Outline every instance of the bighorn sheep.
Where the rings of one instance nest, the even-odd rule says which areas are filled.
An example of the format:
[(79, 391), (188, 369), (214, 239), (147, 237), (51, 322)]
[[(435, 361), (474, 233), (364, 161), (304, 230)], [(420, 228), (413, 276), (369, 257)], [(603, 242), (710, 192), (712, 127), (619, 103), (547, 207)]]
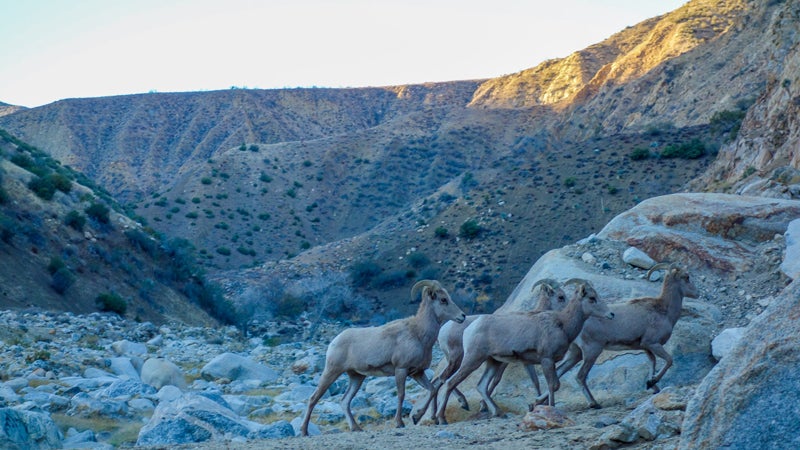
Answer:
[(514, 313), (485, 315), (478, 318), (465, 330), (463, 339), (464, 351), (463, 361), (459, 369), (446, 383), (446, 390), (442, 404), (437, 413), (437, 423), (446, 424), (446, 407), (449, 396), (456, 387), (483, 363), (487, 363), (486, 369), (476, 387), (493, 417), (501, 415), (498, 405), (489, 397), (488, 384), (502, 363), (520, 361), (527, 365), (540, 364), (548, 386), (550, 406), (555, 404), (554, 393), (559, 387), (555, 363), (562, 358), (590, 315), (613, 318), (613, 314), (586, 280), (568, 280), (578, 285), (574, 295), (562, 311), (545, 311), (537, 313)]
[(351, 431), (361, 431), (353, 416), (349, 405), (367, 376), (394, 376), (397, 384), (398, 405), (395, 419), (397, 427), (404, 427), (402, 416), (406, 377), (410, 376), (430, 392), (432, 386), (425, 373), (432, 360), (432, 348), (442, 324), (450, 319), (462, 323), (466, 316), (452, 300), (449, 294), (436, 280), (423, 280), (416, 283), (411, 290), (412, 300), (421, 290), (421, 303), (415, 316), (393, 321), (378, 327), (352, 328), (344, 330), (331, 341), (327, 350), (325, 367), (319, 381), (318, 387), (309, 399), (300, 433), (306, 437), (311, 414), (317, 403), (332, 383), (343, 373), (348, 373), (349, 383), (341, 402)]
[[(431, 418), (436, 421), (437, 401), (438, 392), (444, 381), (454, 374), (461, 364), (464, 352), (462, 341), (464, 330), (481, 315), (469, 315), (463, 323), (447, 322), (439, 330), (438, 343), (445, 357), (447, 364), (443, 371), (432, 380), (434, 388), (430, 393), (424, 404), (418, 409), (412, 417), (414, 424), (418, 423), (432, 401), (433, 405)], [(530, 298), (525, 300), (527, 305), (534, 305), (532, 312), (538, 312), (548, 310), (562, 310), (567, 302), (566, 295), (557, 281), (550, 279), (543, 279), (536, 282), (531, 289)], [(488, 388), (489, 396), (501, 379), (508, 364), (504, 362), (498, 370)], [(525, 367), (539, 396), (541, 392), (538, 378), (533, 364)], [(469, 410), (469, 406), (465, 396), (457, 387), (454, 391), (462, 408)]]
[[(559, 377), (571, 369), (582, 359), (583, 363), (576, 377), (591, 408), (601, 407), (591, 394), (586, 382), (587, 375), (598, 357), (603, 350), (644, 350), (652, 365), (650, 378), (646, 383), (646, 388), (654, 388), (655, 392), (659, 391), (657, 384), (673, 362), (671, 355), (662, 347), (668, 340), (681, 313), (683, 297), (697, 298), (698, 292), (686, 271), (672, 264), (661, 263), (652, 267), (646, 274), (648, 281), (653, 271), (667, 268), (660, 295), (656, 297), (645, 297), (632, 299), (622, 303), (609, 305), (609, 309), (616, 315), (613, 322), (598, 318), (591, 318), (586, 321), (582, 331), (570, 347), (568, 354), (558, 368)], [(665, 360), (665, 365), (656, 375), (656, 356)], [(541, 402), (545, 399), (541, 395), (537, 402)]]

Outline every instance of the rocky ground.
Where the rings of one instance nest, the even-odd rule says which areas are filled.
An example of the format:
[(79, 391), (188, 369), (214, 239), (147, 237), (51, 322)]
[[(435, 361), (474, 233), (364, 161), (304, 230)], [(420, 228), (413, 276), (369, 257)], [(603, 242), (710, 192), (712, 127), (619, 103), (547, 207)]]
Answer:
[[(443, 448), (518, 448), (534, 446), (549, 448), (675, 448), (691, 404), (692, 395), (715, 362), (711, 356), (711, 339), (724, 329), (745, 326), (779, 304), (787, 302), (783, 290), (787, 282), (780, 262), (796, 258), (787, 248), (799, 251), (791, 234), (773, 233), (760, 240), (743, 239), (787, 212), (794, 218), (798, 204), (770, 205), (769, 213), (737, 230), (735, 252), (712, 260), (708, 251), (720, 243), (719, 236), (703, 230), (680, 234), (681, 240), (692, 240), (692, 249), (713, 264), (696, 266), (690, 273), (701, 294), (698, 299), (684, 302), (684, 312), (667, 347), (677, 359), (660, 384), (663, 391), (655, 396), (644, 390), (647, 367), (642, 354), (620, 354), (594, 367), (588, 382), (604, 409), (591, 411), (569, 373), (563, 378), (555, 410), (526, 411), (533, 394), (521, 369), (511, 366), (494, 396), (508, 416), (490, 419), (451, 404), (447, 414), (451, 425), (439, 426), (427, 421), (398, 430), (392, 425), (397, 399), (392, 378), (369, 378), (353, 402), (354, 413), (366, 432), (348, 433), (338, 401), (347, 383), (342, 376), (314, 411), (310, 437), (295, 437), (300, 418), (323, 366), (326, 346), (344, 325), (333, 323), (313, 324), (309, 321), (261, 323), (245, 338), (236, 327), (192, 327), (177, 323), (158, 326), (148, 322), (138, 323), (107, 314), (80, 315), (29, 310), (0, 312), (0, 448), (82, 448), (105, 449), (134, 446), (155, 449), (386, 448), (432, 446)], [(659, 290), (660, 282), (643, 282), (644, 271), (623, 258), (628, 244), (605, 238), (615, 230), (611, 225), (603, 232), (543, 256), (520, 285), (546, 274), (542, 268), (589, 277), (607, 292), (631, 289)], [(673, 203), (690, 204), (691, 196), (660, 199), (660, 206), (673, 211), (672, 222), (695, 214), (690, 206), (676, 214)], [(749, 199), (718, 199), (716, 214), (752, 208)], [(403, 409), (407, 415), (423, 396), (423, 389), (411, 382)], [(746, 262), (749, 270), (721, 271), (711, 266)], [(633, 213), (638, 224), (650, 218), (646, 205)], [(434, 347), (434, 365), (441, 361), (441, 352)], [(658, 229), (656, 237), (670, 234), (670, 229)], [(638, 231), (628, 227), (627, 236), (636, 236)], [(471, 394), (468, 378), (464, 391)], [(703, 208), (713, 203), (706, 197)]]

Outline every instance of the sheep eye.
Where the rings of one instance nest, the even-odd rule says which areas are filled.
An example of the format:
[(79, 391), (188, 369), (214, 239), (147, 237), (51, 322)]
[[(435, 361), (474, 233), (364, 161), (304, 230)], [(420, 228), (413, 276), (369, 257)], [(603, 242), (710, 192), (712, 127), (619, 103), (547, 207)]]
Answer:
[(443, 304), (447, 304), (447, 299), (446, 297), (442, 297), (440, 300), (441, 303)]

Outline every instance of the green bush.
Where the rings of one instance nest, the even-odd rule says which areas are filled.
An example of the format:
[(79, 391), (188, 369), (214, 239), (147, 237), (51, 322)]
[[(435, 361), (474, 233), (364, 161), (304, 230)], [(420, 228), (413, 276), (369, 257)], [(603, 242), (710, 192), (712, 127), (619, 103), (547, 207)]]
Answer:
[(694, 159), (702, 157), (706, 151), (705, 145), (698, 139), (693, 139), (689, 142), (676, 145), (668, 145), (661, 153), (661, 158), (671, 158)]
[(409, 275), (413, 276), (413, 271), (410, 275), (407, 270), (392, 270), (394, 271), (384, 272), (378, 275), (372, 280), (371, 285), (375, 288), (381, 289), (397, 287), (401, 286), (407, 282)]
[(229, 248), (225, 247), (218, 247), (216, 250), (217, 253), (224, 256), (228, 256), (231, 254), (231, 250)]
[(359, 286), (364, 286), (369, 284), (376, 276), (380, 274), (383, 270), (375, 261), (359, 261), (349, 268), (349, 272), (352, 284)]
[(62, 259), (57, 256), (51, 257), (51, 258), (47, 268), (49, 273), (52, 275), (56, 273), (59, 270), (66, 267), (66, 265)]
[(93, 203), (85, 209), (85, 213), (86, 213), (88, 217), (102, 224), (109, 224), (110, 222), (109, 214), (110, 212), (109, 208), (105, 205), (101, 203)]
[(60, 294), (64, 294), (69, 287), (73, 285), (75, 281), (75, 277), (70, 270), (66, 267), (62, 267), (56, 271), (52, 275), (51, 282), (51, 286), (54, 290)]
[(449, 232), (446, 227), (440, 226), (435, 229), (434, 234), (437, 238), (446, 238), (449, 236)]
[(571, 187), (575, 186), (576, 182), (576, 179), (573, 177), (569, 177), (564, 180), (564, 186), (567, 187)]
[(303, 300), (299, 297), (294, 296), (289, 294), (285, 294), (272, 305), (272, 311), (275, 316), (289, 318), (296, 318), (303, 313), (305, 306)]
[(205, 177), (201, 178), (201, 183), (204, 185), (208, 185), (212, 184), (212, 179), (209, 177)]
[(36, 195), (45, 200), (51, 200), (53, 197), (56, 190), (57, 190), (67, 193), (71, 190), (72, 184), (70, 180), (63, 175), (56, 173), (52, 173), (32, 179), (28, 184), (28, 186)]
[(123, 317), (127, 309), (127, 302), (120, 296), (114, 293), (104, 293), (97, 296), (95, 300), (95, 304), (100, 311), (109, 312), (113, 312)]
[(469, 239), (473, 239), (479, 236), (482, 231), (482, 228), (477, 221), (473, 219), (470, 219), (461, 224), (459, 235), (464, 238)]
[(64, 220), (64, 224), (78, 231), (83, 231), (86, 221), (86, 217), (76, 210), (72, 210), (65, 216)]
[(416, 269), (422, 268), (430, 264), (430, 260), (424, 253), (418, 252), (414, 252), (409, 255), (407, 259), (410, 266)]
[(646, 148), (642, 147), (637, 147), (630, 153), (629, 158), (634, 161), (638, 161), (643, 160), (650, 158), (651, 154), (650, 150)]
[(7, 244), (11, 244), (13, 238), (17, 231), (17, 227), (14, 221), (8, 217), (0, 213), (0, 239)]

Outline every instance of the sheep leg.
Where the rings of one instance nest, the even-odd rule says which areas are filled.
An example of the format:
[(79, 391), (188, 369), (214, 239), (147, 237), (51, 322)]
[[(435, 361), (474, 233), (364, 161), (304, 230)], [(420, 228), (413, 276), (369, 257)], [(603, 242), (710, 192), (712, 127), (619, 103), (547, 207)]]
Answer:
[(395, 416), (396, 427), (401, 429), (405, 427), (402, 417), (403, 404), (405, 395), (405, 384), (408, 374), (408, 370), (405, 368), (395, 368), (395, 378), (397, 390), (398, 402), (397, 410)]
[(356, 372), (351, 371), (348, 372), (349, 382), (347, 389), (340, 403), (345, 413), (347, 421), (351, 431), (363, 431), (356, 422), (352, 414), (351, 407), (351, 403), (354, 397), (360, 388), (366, 376)]
[(486, 368), (481, 378), (476, 387), (483, 400), (487, 409), (493, 417), (500, 417), (503, 415), (498, 406), (491, 398), (490, 385), (491, 382), (497, 373), (501, 365), (503, 364), (490, 357), (486, 362)]
[(534, 400), (534, 403), (529, 404), (529, 411), (533, 410), (539, 397), (543, 396), (542, 395), (537, 373), (536, 372), (534, 364), (525, 364), (524, 367), (530, 378), (536, 390), (537, 394), (536, 400)]
[(571, 343), (567, 354), (562, 362), (558, 367), (557, 372), (559, 378), (563, 376), (567, 372), (573, 368), (582, 358), (582, 351), (580, 347), (575, 343)]
[(427, 379), (427, 377), (423, 372), (418, 375), (414, 375), (413, 379), (428, 391), (428, 395), (424, 405), (412, 415), (412, 422), (416, 425), (427, 410), (430, 403), (438, 391), (438, 387), (441, 385), (437, 379), (437, 384), (435, 385)]
[(548, 388), (548, 404), (551, 406), (555, 406), (555, 391), (559, 389), (560, 385), (554, 360), (550, 358), (542, 358), (540, 363)]
[(308, 427), (312, 411), (318, 402), (330, 386), (343, 372), (341, 371), (334, 371), (324, 370), (322, 375), (320, 377), (319, 383), (316, 389), (309, 399), (308, 404), (301, 427), (301, 436), (308, 436)]
[(671, 366), (673, 362), (671, 355), (659, 344), (654, 344), (647, 346), (646, 350), (665, 360), (665, 366), (653, 377), (647, 381), (646, 386), (648, 389), (653, 388), (656, 393), (660, 391), (657, 384)]
[(589, 372), (602, 350), (600, 347), (599, 351), (583, 351), (583, 362), (576, 376), (576, 378), (580, 385), (585, 396), (589, 403), (589, 407), (595, 409), (600, 409), (601, 405), (595, 400), (588, 387), (586, 380)]
[[(506, 368), (508, 367), (508, 363), (501, 363), (491, 380), (488, 387), (488, 395), (491, 397), (495, 389), (502, 377)], [(480, 407), (480, 412), (487, 411), (487, 407), (485, 401), (481, 400)], [(537, 381), (537, 389), (538, 387), (538, 379)]]
[(462, 362), (461, 366), (452, 377), (447, 380), (444, 396), (442, 400), (441, 405), (437, 411), (437, 420), (438, 424), (447, 425), (446, 414), (446, 408), (449, 397), (453, 390), (483, 363), (484, 359), (477, 357), (473, 357), (471, 358), (465, 358)]

